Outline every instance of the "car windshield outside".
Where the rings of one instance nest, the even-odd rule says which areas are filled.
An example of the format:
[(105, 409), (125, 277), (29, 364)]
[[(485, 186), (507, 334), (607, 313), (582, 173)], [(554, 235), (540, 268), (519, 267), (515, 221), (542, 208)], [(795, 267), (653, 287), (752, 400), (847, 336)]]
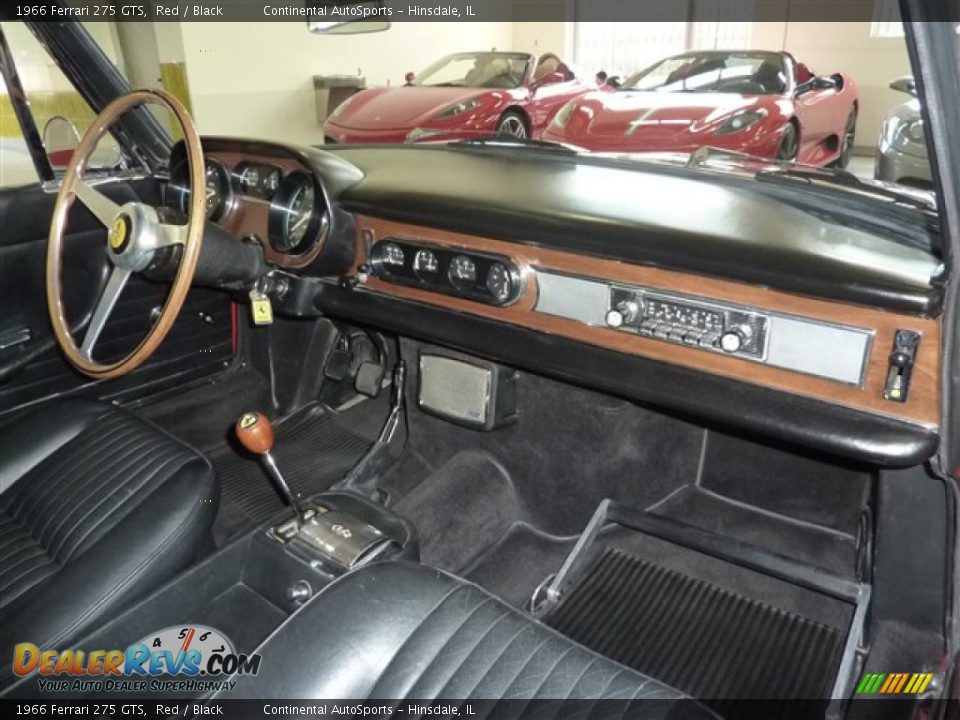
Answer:
[(682, 55), (665, 59), (627, 79), (621, 89), (663, 92), (719, 92), (753, 94), (782, 94), (787, 88), (787, 77), (783, 55), (774, 53), (708, 52)]
[(428, 67), (416, 77), (412, 85), (433, 87), (440, 86), (492, 88), (517, 88), (523, 81), (531, 58), (528, 54), (512, 53), (484, 52), (486, 53), (459, 53), (446, 56)]

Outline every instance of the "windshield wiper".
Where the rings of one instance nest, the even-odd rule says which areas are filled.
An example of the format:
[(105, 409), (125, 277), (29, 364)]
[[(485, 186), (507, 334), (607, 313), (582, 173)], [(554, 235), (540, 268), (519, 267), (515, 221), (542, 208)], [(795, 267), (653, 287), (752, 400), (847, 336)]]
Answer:
[(555, 153), (566, 155), (579, 155), (578, 151), (571, 147), (557, 142), (507, 136), (493, 136), (486, 138), (466, 139), (448, 143), (448, 147), (483, 148), (501, 148), (514, 149), (518, 148)]
[(811, 186), (818, 183), (846, 188), (852, 191), (885, 199), (925, 211), (936, 211), (936, 204), (932, 201), (908, 192), (868, 183), (849, 171), (841, 169), (826, 170), (818, 168), (790, 167), (782, 167), (777, 169), (758, 171), (755, 176), (758, 181), (773, 182), (794, 182), (799, 181)]

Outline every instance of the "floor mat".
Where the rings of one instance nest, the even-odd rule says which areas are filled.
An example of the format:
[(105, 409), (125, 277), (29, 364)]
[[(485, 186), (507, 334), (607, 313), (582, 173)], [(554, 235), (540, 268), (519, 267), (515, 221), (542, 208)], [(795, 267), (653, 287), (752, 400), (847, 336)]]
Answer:
[(706, 702), (727, 720), (763, 717), (770, 709), (743, 700), (763, 698), (803, 699), (809, 702), (778, 704), (778, 717), (803, 718), (822, 717), (843, 650), (844, 636), (839, 630), (688, 576), (639, 559), (612, 548), (606, 549), (544, 620), (560, 632), (594, 650)]
[[(353, 467), (369, 446), (369, 441), (338, 425), (332, 411), (320, 405), (312, 405), (299, 412), (277, 425), (273, 455), (279, 468), (294, 491), (304, 498), (324, 491)], [(231, 446), (210, 454), (221, 483), (221, 507), (214, 528), (214, 537), (219, 545), (265, 521), (284, 506), (272, 482), (255, 459)]]

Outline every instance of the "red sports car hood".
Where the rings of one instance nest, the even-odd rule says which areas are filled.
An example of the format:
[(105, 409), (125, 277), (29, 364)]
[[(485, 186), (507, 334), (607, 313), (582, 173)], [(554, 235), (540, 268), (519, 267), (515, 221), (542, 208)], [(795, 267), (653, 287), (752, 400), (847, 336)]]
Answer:
[(577, 136), (615, 137), (622, 138), (634, 136), (638, 139), (670, 141), (682, 135), (713, 131), (726, 117), (748, 108), (772, 108), (779, 96), (749, 96), (732, 93), (668, 93), (622, 90), (615, 92), (594, 92), (581, 99), (569, 122), (567, 133), (573, 143)]
[(333, 114), (330, 120), (340, 126), (362, 130), (399, 129), (413, 128), (426, 122), (448, 107), (458, 102), (497, 91), (472, 87), (432, 87), (402, 86), (367, 89), (353, 96)]

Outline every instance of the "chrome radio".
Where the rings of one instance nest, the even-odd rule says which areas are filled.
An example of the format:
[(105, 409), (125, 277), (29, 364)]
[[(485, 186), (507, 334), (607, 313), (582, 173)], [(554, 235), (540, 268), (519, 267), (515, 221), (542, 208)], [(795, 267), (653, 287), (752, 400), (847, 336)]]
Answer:
[(765, 359), (768, 324), (768, 317), (745, 309), (635, 288), (611, 287), (605, 322), (610, 327), (670, 342), (761, 360)]

